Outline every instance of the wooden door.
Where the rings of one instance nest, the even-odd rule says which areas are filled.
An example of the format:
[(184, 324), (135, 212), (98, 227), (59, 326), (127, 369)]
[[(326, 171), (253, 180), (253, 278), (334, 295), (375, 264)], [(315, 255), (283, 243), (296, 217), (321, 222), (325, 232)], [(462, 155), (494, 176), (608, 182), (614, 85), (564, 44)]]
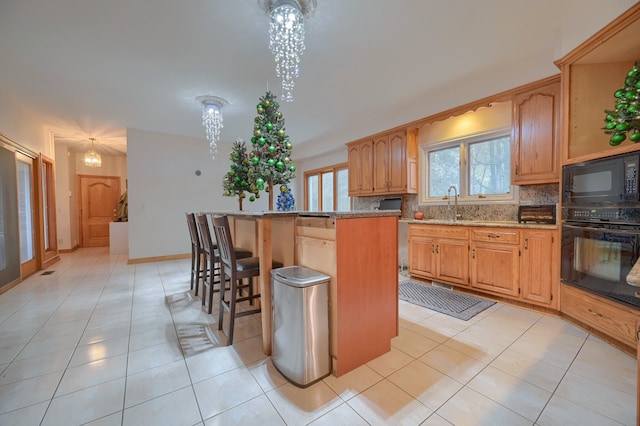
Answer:
[(522, 298), (532, 302), (549, 305), (552, 301), (553, 297), (553, 284), (555, 275), (554, 260), (556, 252), (553, 246), (554, 241), (552, 231), (538, 230), (523, 230), (523, 248), (521, 284), (522, 292)]
[(417, 275), (426, 278), (434, 278), (436, 273), (435, 268), (435, 240), (429, 237), (419, 236), (419, 237), (409, 236), (408, 253), (409, 260), (408, 265), (410, 275)]
[(120, 195), (120, 177), (99, 176), (79, 175), (79, 204), (80, 210), (79, 212), (82, 247), (96, 247), (109, 245), (109, 223), (113, 221)]
[(437, 268), (437, 277), (446, 282), (468, 285), (468, 273), (469, 267), (468, 244), (468, 240), (446, 239), (439, 239), (436, 246)]
[(389, 157), (388, 186), (388, 191), (391, 193), (407, 193), (407, 140), (405, 131), (401, 131), (389, 135), (389, 149), (388, 153)]
[(375, 193), (387, 193), (389, 186), (389, 179), (388, 175), (389, 169), (389, 137), (385, 135), (377, 138), (373, 142), (373, 189)]
[(517, 184), (535, 184), (559, 182), (559, 163), (558, 156), (560, 137), (559, 111), (560, 107), (560, 84), (557, 82), (540, 89), (536, 89), (514, 96), (514, 114), (512, 163), (515, 167), (512, 171), (512, 183)]
[(510, 296), (517, 296), (519, 291), (519, 247), (515, 246), (496, 243), (477, 242), (472, 244), (471, 249), (471, 281), (472, 287), (480, 289)]

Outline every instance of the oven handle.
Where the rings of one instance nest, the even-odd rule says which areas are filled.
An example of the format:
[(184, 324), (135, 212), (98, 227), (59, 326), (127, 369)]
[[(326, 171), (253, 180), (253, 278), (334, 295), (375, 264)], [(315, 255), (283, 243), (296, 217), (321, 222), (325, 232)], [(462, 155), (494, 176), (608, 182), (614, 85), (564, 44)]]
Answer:
[(564, 224), (562, 226), (563, 230), (566, 229), (571, 229), (591, 231), (602, 232), (607, 232), (621, 234), (640, 235), (640, 229), (636, 230), (629, 230), (598, 227), (584, 226)]

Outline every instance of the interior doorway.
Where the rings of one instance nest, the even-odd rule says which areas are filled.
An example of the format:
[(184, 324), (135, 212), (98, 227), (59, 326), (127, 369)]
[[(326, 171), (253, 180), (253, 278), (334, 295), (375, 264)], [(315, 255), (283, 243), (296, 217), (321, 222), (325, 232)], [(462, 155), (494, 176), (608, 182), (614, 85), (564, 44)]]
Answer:
[(78, 175), (79, 195), (78, 206), (79, 210), (78, 215), (80, 222), (80, 239), (82, 247), (92, 247), (109, 246), (109, 223), (114, 220), (118, 202), (120, 195), (120, 177), (108, 176)]

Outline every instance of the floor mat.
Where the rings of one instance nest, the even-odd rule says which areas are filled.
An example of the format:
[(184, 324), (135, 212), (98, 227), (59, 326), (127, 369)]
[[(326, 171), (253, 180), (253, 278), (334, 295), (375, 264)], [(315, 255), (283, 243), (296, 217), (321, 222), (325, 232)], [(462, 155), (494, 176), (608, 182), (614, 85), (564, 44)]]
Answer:
[(409, 280), (399, 282), (399, 299), (445, 314), (467, 321), (497, 302), (483, 299), (470, 295), (464, 294), (418, 282)]

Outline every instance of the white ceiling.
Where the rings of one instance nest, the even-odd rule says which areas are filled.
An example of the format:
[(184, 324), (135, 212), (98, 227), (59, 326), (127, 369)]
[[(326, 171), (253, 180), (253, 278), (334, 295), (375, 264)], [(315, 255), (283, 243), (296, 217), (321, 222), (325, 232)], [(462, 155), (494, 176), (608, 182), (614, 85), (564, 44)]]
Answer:
[[(268, 45), (268, 19), (256, 0), (0, 0), (0, 90), (4, 90), (37, 115), (54, 131), (56, 143), (67, 143), (80, 152), (89, 149), (88, 137), (98, 138), (97, 150), (105, 154), (126, 151), (126, 127), (204, 139), (200, 106), (194, 98), (205, 94), (225, 97), (223, 141), (251, 137), (256, 104), (268, 87), (279, 97), (280, 85)], [(287, 130), (294, 144), (294, 157), (299, 158), (326, 152), (353, 140), (559, 72), (552, 63), (636, 2), (628, 0), (317, 0), (316, 12), (307, 21), (306, 49), (291, 103), (280, 102)]]

